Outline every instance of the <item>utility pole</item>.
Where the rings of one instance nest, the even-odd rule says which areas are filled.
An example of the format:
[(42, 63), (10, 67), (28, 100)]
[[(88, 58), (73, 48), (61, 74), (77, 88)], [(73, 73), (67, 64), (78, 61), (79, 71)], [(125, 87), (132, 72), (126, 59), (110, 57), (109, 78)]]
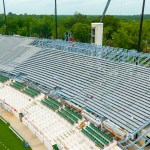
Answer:
[(56, 39), (58, 39), (58, 28), (57, 15), (57, 0), (55, 0), (55, 27), (56, 35)]
[(6, 35), (8, 35), (8, 31), (7, 22), (6, 14), (5, 5), (5, 1), (3, 0), (3, 4), (4, 12), (5, 23), (6, 29)]
[(140, 52), (141, 44), (141, 38), (142, 34), (143, 22), (144, 14), (145, 4), (145, 0), (143, 0), (142, 13), (141, 15), (140, 26), (139, 32), (138, 41), (137, 51)]

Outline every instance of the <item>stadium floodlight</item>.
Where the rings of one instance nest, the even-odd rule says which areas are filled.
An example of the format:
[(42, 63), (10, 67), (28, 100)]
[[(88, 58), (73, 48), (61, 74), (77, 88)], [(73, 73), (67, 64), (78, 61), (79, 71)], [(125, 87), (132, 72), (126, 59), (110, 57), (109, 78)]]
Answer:
[(138, 52), (140, 52), (141, 40), (142, 33), (143, 23), (144, 14), (145, 4), (145, 0), (143, 0), (142, 12), (141, 17), (140, 26), (138, 40), (138, 47), (137, 48)]
[(55, 27), (56, 35), (56, 39), (58, 39), (58, 23), (57, 20), (58, 22), (57, 17), (57, 0), (55, 0)]
[(8, 32), (7, 21), (6, 13), (5, 6), (5, 1), (3, 0), (3, 4), (4, 12), (5, 23), (6, 29), (6, 33), (8, 36)]

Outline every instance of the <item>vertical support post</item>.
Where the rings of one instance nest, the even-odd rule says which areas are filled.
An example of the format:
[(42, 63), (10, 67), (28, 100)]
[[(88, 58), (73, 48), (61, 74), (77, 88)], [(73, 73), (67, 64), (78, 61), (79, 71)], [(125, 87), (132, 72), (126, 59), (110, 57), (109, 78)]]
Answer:
[(56, 39), (58, 39), (58, 28), (57, 15), (57, 0), (55, 0), (55, 27), (56, 35)]
[(6, 29), (6, 35), (8, 35), (8, 31), (7, 22), (6, 14), (5, 5), (5, 1), (3, 0), (3, 4), (4, 12), (5, 23)]
[(137, 48), (138, 52), (140, 52), (141, 42), (142, 31), (143, 23), (144, 14), (145, 4), (145, 0), (143, 0), (143, 4), (141, 17), (140, 26), (139, 32), (138, 43), (138, 47)]

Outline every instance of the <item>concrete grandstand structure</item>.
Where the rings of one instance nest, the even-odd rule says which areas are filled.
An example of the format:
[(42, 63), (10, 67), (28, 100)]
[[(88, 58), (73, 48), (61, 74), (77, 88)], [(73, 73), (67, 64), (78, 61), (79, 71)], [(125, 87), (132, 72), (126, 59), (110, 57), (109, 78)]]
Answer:
[(107, 150), (115, 149), (117, 145), (123, 149), (144, 149), (150, 142), (150, 59), (150, 54), (138, 53), (134, 50), (129, 51), (125, 49), (105, 46), (99, 46), (83, 43), (69, 42), (58, 40), (38, 39), (22, 37), (0, 36), (0, 78), (2, 82), (0, 90), (0, 104), (19, 118), (19, 114), (22, 113), (24, 117), (22, 119), (23, 123), (31, 129), (45, 144), (49, 149), (56, 144), (62, 149), (103, 149)]

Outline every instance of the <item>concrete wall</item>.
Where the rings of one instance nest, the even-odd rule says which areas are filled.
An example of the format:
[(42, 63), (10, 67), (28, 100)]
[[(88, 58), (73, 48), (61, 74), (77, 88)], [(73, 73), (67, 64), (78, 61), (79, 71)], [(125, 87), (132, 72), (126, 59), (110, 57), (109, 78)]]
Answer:
[[(97, 45), (102, 45), (103, 37), (103, 23), (92, 23), (91, 26), (91, 43), (93, 43)], [(93, 41), (92, 38), (96, 39)], [(92, 31), (96, 30), (95, 31), (95, 32)]]

